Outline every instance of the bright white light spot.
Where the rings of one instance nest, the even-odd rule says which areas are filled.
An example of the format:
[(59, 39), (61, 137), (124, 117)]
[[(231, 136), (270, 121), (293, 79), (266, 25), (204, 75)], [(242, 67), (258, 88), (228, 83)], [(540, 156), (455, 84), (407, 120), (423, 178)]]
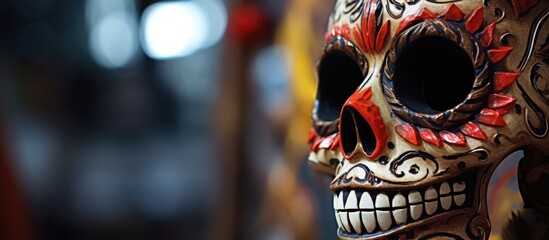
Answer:
[(209, 31), (207, 40), (203, 44), (202, 48), (206, 48), (211, 46), (219, 42), (225, 32), (227, 25), (227, 10), (221, 0), (200, 0), (195, 2), (201, 7), (208, 17), (207, 19), (208, 29)]
[(208, 36), (208, 20), (205, 12), (195, 2), (163, 2), (152, 4), (144, 11), (141, 24), (142, 30), (141, 34), (143, 47), (146, 54), (152, 58), (159, 59), (166, 59), (185, 56), (191, 54), (202, 47)]
[(136, 27), (131, 20), (126, 14), (118, 13), (112, 13), (100, 19), (97, 23), (93, 25), (90, 34), (90, 39), (89, 43), (92, 56), (98, 64), (106, 68), (119, 68), (124, 66), (131, 62), (136, 55), (138, 50), (137, 37), (137, 31)]

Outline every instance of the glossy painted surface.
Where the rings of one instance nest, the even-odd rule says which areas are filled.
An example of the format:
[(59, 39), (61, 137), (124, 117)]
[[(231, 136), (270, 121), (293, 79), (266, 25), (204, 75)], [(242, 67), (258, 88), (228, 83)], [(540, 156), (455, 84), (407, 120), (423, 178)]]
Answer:
[[(335, 217), (339, 225), (338, 236), (342, 239), (368, 239), (401, 238), (430, 239), (442, 237), (458, 239), (487, 239), (490, 234), (490, 222), (486, 205), (488, 183), (494, 170), (505, 157), (519, 149), (525, 150), (525, 155), (519, 166), (519, 181), (526, 204), (542, 212), (549, 210), (545, 203), (549, 195), (535, 190), (545, 183), (545, 174), (538, 171), (535, 180), (525, 177), (549, 161), (548, 113), (549, 101), (545, 93), (549, 79), (548, 60), (549, 28), (546, 20), (549, 15), (549, 2), (535, 1), (427, 1), (341, 0), (336, 3), (325, 38), (324, 53), (320, 60), (319, 85), (334, 81), (348, 88), (346, 73), (332, 74), (329, 79), (323, 76), (330, 68), (325, 64), (335, 51), (345, 54), (362, 70), (364, 78), (352, 94), (344, 95), (337, 87), (319, 88), (317, 94), (346, 97), (340, 116), (337, 120), (322, 118), (323, 106), (338, 106), (319, 97), (313, 113), (313, 129), (319, 137), (328, 139), (339, 133), (339, 149), (334, 149), (332, 144), (325, 144), (322, 153), (314, 142), (309, 159), (334, 177), (330, 187), (334, 194)], [(345, 108), (350, 106), (357, 112), (352, 125)], [(365, 95), (369, 106), (352, 104)], [(408, 204), (400, 204), (401, 196), (408, 200)], [(461, 72), (471, 73), (456, 76), (452, 75)], [(333, 72), (344, 68), (334, 67)], [(369, 128), (359, 124), (368, 123)]]

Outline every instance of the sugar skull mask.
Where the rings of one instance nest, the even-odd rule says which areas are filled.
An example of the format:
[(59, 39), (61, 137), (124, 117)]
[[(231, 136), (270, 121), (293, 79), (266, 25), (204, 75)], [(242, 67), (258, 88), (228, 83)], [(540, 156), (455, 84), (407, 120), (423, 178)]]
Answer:
[(334, 177), (330, 187), (334, 194), (334, 207), (339, 239), (409, 238), (418, 239), (444, 238), (449, 239), (488, 239), (490, 226), (486, 205), (488, 183), (494, 170), (505, 157), (517, 150), (524, 150), (524, 156), (518, 167), (519, 186), (526, 207), (549, 215), (549, 193), (545, 186), (549, 185), (549, 144), (547, 115), (549, 111), (549, 0), (339, 0), (330, 19), (324, 50), (318, 65), (318, 88), (313, 115), (313, 125), (308, 139), (311, 145), (309, 160), (313, 167)]

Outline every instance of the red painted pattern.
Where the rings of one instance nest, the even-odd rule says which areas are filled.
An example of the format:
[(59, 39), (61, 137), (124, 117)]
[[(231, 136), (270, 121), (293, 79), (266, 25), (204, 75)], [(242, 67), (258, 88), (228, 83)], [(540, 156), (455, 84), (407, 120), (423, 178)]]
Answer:
[(507, 113), (507, 112), (513, 108), (517, 100), (514, 98), (510, 96), (503, 95), (497, 94), (493, 94), (489, 96), (489, 107), (499, 113), (500, 116), (502, 116)]
[[(367, 157), (372, 158), (376, 158), (382, 153), (385, 148), (388, 138), (386, 127), (380, 114), (379, 107), (369, 100), (372, 96), (372, 92), (371, 88), (367, 88), (354, 93), (347, 101), (344, 105), (344, 107), (351, 107), (357, 111), (361, 115), (356, 117), (362, 117), (370, 126), (375, 137), (377, 143), (375, 148), (371, 155), (367, 155)], [(342, 146), (340, 146), (342, 153), (347, 160), (351, 156), (347, 156), (343, 150)], [(341, 124), (340, 127), (341, 130)]]
[(504, 95), (500, 94), (491, 94), (489, 97), (488, 104), (489, 108), (495, 109), (500, 108), (512, 108), (516, 102), (518, 100), (517, 99), (511, 96)]
[(498, 92), (502, 91), (508, 87), (517, 79), (520, 74), (519, 73), (509, 72), (496, 72), (494, 75), (494, 89)]
[(403, 19), (400, 23), (396, 31), (396, 34), (398, 34), (405, 29), (414, 24), (428, 19), (433, 19), (437, 17), (436, 15), (429, 10), (425, 8), (423, 8), (419, 13), (415, 15), (411, 15)]
[(506, 126), (506, 124), (502, 117), (502, 113), (493, 109), (485, 109), (481, 110), (480, 114), (476, 116), (476, 120), (481, 123), (487, 125), (491, 126), (500, 127)]
[(383, 24), (383, 25), (380, 29), (378, 34), (377, 34), (375, 46), (375, 51), (379, 53), (382, 49), (384, 45), (386, 37), (390, 28), (390, 22), (388, 21)]
[(351, 37), (351, 31), (349, 25), (346, 23), (342, 25), (341, 32), (341, 36), (345, 38), (345, 39), (349, 39), (350, 41)]
[(319, 145), (319, 148), (322, 149), (331, 149), (337, 142), (338, 137), (339, 139), (339, 134), (337, 133), (335, 133), (333, 134), (323, 138)]
[(471, 137), (481, 140), (487, 140), (487, 136), (485, 134), (479, 126), (473, 122), (470, 121), (460, 127), (460, 131), (464, 134)]
[(441, 131), (439, 134), (443, 141), (450, 144), (460, 146), (466, 146), (467, 142), (466, 144), (465, 136), (461, 133), (455, 133), (448, 131)]
[(403, 138), (414, 145), (419, 145), (421, 144), (420, 137), (418, 133), (418, 131), (413, 125), (407, 124), (400, 124), (395, 126), (395, 131)]
[(433, 145), (438, 147), (442, 147), (443, 145), (441, 138), (430, 129), (424, 128), (420, 128), (419, 133), (421, 138), (426, 142)]
[(388, 20), (383, 24), (381, 28), (378, 29), (376, 23), (377, 21), (381, 20), (376, 17), (376, 10), (381, 1), (373, 0), (367, 0), (364, 6), (364, 13), (362, 14), (361, 25), (355, 25), (352, 32), (358, 44), (364, 52), (368, 52), (371, 53), (376, 52), (380, 52), (382, 48), (385, 43), (386, 36), (388, 32), (390, 26)]
[(483, 15), (483, 8), (484, 7), (480, 6), (473, 11), (466, 21), (465, 26), (467, 31), (471, 33), (475, 33), (480, 27), (482, 24), (484, 20)]
[(464, 14), (455, 4), (451, 4), (449, 8), (444, 11), (441, 15), (445, 20), (457, 21), (461, 21), (463, 19), (464, 15)]
[(339, 145), (339, 133), (337, 132), (328, 136), (322, 137), (316, 134), (316, 131), (313, 138), (313, 139), (308, 142), (312, 144), (311, 147), (311, 151), (316, 152), (317, 152), (321, 149), (323, 149), (336, 150)]
[(480, 34), (480, 42), (482, 46), (487, 47), (491, 44), (494, 38), (494, 32), (496, 23), (490, 23)]
[[(439, 132), (440, 138), (434, 138), (435, 132), (427, 129), (420, 129), (419, 135), (415, 126), (402, 124), (394, 127), (397, 133), (407, 141), (413, 144), (417, 145), (421, 144), (421, 139), (436, 146), (441, 146), (440, 139), (444, 142), (460, 146), (467, 145), (464, 135), (481, 140), (487, 140), (486, 134), (483, 131), (476, 123), (469, 121), (461, 126), (458, 133), (447, 131), (443, 131)], [(477, 121), (485, 125), (500, 127), (507, 125), (501, 116), (511, 110), (516, 102), (516, 98), (500, 94), (493, 94), (489, 96), (489, 106), (481, 111), (476, 117)], [(482, 6), (479, 6), (469, 14), (465, 21), (465, 27), (467, 31), (473, 34), (482, 31), (478, 34), (480, 44), (484, 47), (488, 47), (493, 43), (496, 23), (491, 23), (481, 30), (484, 20), (484, 11)], [(424, 8), (418, 13), (407, 17), (402, 20), (396, 31), (397, 34), (416, 23), (437, 17), (435, 14)], [(507, 88), (518, 78), (519, 74), (511, 72), (495, 72), (493, 80), (494, 88), (496, 92), (501, 92)], [(447, 20), (456, 21), (460, 21), (464, 19), (464, 13), (456, 5), (452, 4), (444, 11), (438, 17)], [(488, 49), (488, 56), (490, 61), (494, 63), (498, 63), (508, 56), (513, 48), (506, 46), (495, 49)], [(514, 0), (514, 5), (524, 9), (534, 5), (536, 1), (527, 1)]]
[(488, 50), (489, 59), (494, 63), (498, 63), (499, 62), (508, 55), (513, 48), (511, 47), (502, 47), (498, 49), (492, 49)]

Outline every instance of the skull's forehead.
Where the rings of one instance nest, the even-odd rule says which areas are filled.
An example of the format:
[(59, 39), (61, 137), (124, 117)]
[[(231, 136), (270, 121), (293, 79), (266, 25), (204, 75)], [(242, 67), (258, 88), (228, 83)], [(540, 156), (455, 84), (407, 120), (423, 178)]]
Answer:
[[(451, 5), (457, 6), (466, 16), (483, 3), (482, 0), (448, 1), (404, 0), (338, 0), (335, 5), (332, 13), (330, 16), (325, 40), (335, 36), (340, 36), (352, 42), (357, 46), (360, 46), (364, 54), (372, 61), (372, 58), (383, 58), (383, 51), (375, 51), (376, 43), (368, 43), (368, 38), (377, 38), (376, 26), (379, 29), (383, 24), (387, 23), (387, 33), (384, 43), (379, 43), (385, 49), (392, 38), (394, 38), (398, 28), (402, 23), (410, 19), (412, 16), (420, 14), (422, 10), (426, 9), (435, 14), (440, 14), (447, 10)], [(367, 44), (372, 44), (371, 49), (370, 50)]]

